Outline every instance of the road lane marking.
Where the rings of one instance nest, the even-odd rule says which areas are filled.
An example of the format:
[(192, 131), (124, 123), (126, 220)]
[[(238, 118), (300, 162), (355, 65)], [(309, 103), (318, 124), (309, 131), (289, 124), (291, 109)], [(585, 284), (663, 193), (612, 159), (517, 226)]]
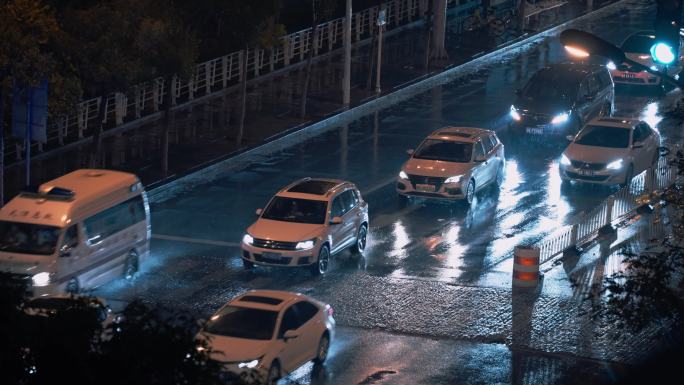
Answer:
[(240, 243), (236, 242), (228, 242), (212, 240), (195, 238), (176, 236), (157, 234), (153, 234), (151, 238), (156, 239), (174, 241), (192, 243), (203, 244), (208, 245), (228, 247), (240, 247)]

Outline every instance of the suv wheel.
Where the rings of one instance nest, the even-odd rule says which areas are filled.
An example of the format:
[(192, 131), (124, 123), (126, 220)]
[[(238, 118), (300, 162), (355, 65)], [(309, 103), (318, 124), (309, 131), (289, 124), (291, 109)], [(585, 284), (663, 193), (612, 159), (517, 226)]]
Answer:
[(468, 205), (472, 204), (474, 198), (475, 192), (475, 184), (474, 180), (471, 179), (469, 182), (467, 187), (465, 196), (465, 200)]
[(124, 268), (124, 278), (128, 280), (132, 279), (134, 275), (135, 275), (139, 268), (139, 258), (137, 253), (135, 250), (131, 250), (126, 260)]
[(319, 275), (323, 274), (328, 270), (330, 257), (330, 253), (328, 245), (323, 245), (320, 250), (318, 256), (317, 261), (311, 265), (311, 271), (313, 275)]
[(357, 255), (362, 254), (365, 249), (367, 241), (367, 226), (364, 222), (359, 228), (357, 232), (356, 242), (351, 249), (352, 253)]

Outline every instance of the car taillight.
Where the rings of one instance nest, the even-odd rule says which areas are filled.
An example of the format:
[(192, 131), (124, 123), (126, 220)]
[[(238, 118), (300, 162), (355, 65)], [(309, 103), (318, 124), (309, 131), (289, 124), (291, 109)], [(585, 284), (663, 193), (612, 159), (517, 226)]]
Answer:
[(333, 316), (333, 309), (330, 305), (326, 305), (326, 306), (325, 310), (328, 316), (331, 317)]

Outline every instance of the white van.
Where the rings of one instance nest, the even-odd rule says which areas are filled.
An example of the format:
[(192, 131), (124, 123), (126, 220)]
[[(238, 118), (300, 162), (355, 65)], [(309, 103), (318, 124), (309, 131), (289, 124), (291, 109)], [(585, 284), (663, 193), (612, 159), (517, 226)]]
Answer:
[(97, 287), (117, 277), (129, 278), (133, 276), (144, 259), (149, 255), (151, 230), (147, 197), (142, 185), (137, 177), (133, 174), (109, 170), (81, 169), (43, 184), (32, 191), (22, 192), (0, 209), (0, 271), (8, 272), (20, 279), (26, 279), (33, 296), (79, 291)]

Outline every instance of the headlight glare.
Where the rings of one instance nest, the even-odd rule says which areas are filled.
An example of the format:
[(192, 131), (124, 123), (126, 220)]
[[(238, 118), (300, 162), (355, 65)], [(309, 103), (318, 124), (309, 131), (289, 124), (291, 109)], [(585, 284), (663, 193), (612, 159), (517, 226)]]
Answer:
[(564, 123), (568, 121), (569, 115), (567, 112), (564, 112), (555, 116), (554, 116), (551, 122), (553, 124), (559, 124)]
[(243, 243), (250, 245), (252, 245), (254, 241), (253, 237), (249, 234), (245, 234), (242, 239)]
[(305, 250), (314, 248), (315, 240), (311, 239), (313, 240), (302, 241), (297, 243), (295, 247), (298, 250)]
[(623, 161), (622, 159), (618, 159), (609, 163), (608, 164), (606, 167), (607, 169), (612, 170), (620, 170), (623, 166)]
[(461, 180), (463, 176), (461, 175), (456, 175), (458, 176), (453, 176), (448, 178), (443, 182), (445, 183), (459, 183)]
[(407, 180), (409, 179), (407, 174), (406, 174), (403, 170), (398, 173), (400, 174), (398, 174), (401, 179), (405, 179)]
[(516, 121), (520, 121), (521, 119), (521, 115), (520, 115), (515, 107), (516, 106), (511, 105), (510, 110), (510, 116)]
[(653, 65), (649, 68), (652, 70), (657, 71), (658, 69), (659, 68), (655, 65)]
[(607, 62), (606, 67), (610, 70), (616, 70), (617, 67), (616, 66), (614, 62), (612, 61), (608, 61), (608, 64)]
[(32, 284), (37, 287), (46, 286), (50, 283), (50, 276), (48, 272), (42, 272), (32, 276)]
[(564, 154), (562, 154), (560, 160), (560, 164), (565, 166), (569, 166), (571, 163), (570, 159)]
[(256, 367), (259, 363), (259, 359), (254, 359), (254, 360), (242, 362), (238, 364), (238, 367), (241, 368), (252, 368)]

